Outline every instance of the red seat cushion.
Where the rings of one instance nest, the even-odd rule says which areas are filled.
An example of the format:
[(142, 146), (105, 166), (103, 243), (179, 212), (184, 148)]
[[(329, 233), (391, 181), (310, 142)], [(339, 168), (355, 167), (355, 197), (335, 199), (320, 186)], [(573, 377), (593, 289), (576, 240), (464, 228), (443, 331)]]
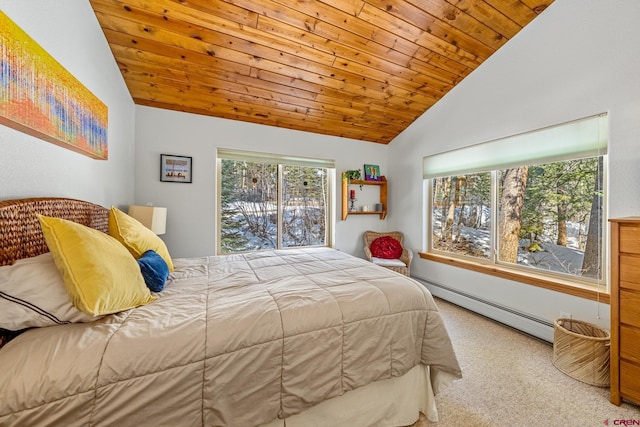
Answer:
[(402, 246), (399, 241), (394, 238), (390, 236), (383, 236), (375, 239), (371, 244), (370, 249), (373, 256), (378, 258), (391, 259), (395, 259), (399, 258), (402, 254), (403, 250)]

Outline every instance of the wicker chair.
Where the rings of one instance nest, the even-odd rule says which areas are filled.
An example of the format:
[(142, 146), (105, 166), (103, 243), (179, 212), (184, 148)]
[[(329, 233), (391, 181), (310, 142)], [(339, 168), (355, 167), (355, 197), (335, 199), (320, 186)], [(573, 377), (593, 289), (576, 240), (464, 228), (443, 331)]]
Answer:
[(397, 231), (383, 232), (365, 231), (363, 236), (364, 240), (364, 251), (367, 259), (375, 264), (379, 265), (407, 276), (409, 276), (410, 266), (413, 255), (412, 251), (403, 246), (403, 251), (401, 257), (398, 259), (385, 259), (373, 257), (370, 248), (372, 242), (379, 237), (386, 236), (390, 236), (399, 241), (402, 246), (403, 244), (403, 234)]

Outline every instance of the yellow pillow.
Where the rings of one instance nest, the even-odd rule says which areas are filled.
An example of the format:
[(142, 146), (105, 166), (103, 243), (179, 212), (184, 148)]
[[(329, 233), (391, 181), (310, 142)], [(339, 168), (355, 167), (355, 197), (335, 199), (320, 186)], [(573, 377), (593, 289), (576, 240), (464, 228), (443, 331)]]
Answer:
[(155, 233), (146, 227), (137, 220), (114, 207), (110, 209), (109, 222), (109, 234), (123, 244), (136, 259), (140, 258), (147, 250), (152, 250), (159, 254), (167, 264), (170, 271), (174, 271), (171, 257), (165, 244)]
[(155, 300), (146, 285), (137, 262), (131, 255), (117, 240), (102, 232), (70, 221), (38, 215), (46, 242), (53, 256), (56, 265), (63, 277), (64, 282), (73, 304), (80, 310), (94, 316), (113, 313), (143, 305)]

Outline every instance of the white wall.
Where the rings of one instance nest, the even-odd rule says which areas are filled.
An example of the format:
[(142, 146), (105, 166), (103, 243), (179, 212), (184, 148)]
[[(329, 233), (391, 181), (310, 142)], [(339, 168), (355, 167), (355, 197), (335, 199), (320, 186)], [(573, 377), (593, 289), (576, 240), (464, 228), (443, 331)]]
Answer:
[[(345, 221), (341, 220), (341, 196), (339, 174), (346, 169), (362, 169), (364, 164), (379, 164), (383, 175), (387, 170), (387, 145), (378, 144), (327, 136), (178, 112), (138, 106), (136, 112), (136, 203), (168, 207), (167, 232), (163, 237), (173, 257), (184, 257), (210, 255), (215, 254), (216, 244), (215, 217), (216, 191), (216, 151), (217, 147), (336, 160), (336, 210), (335, 248), (363, 258), (362, 234), (366, 229), (377, 230), (387, 229), (388, 221), (396, 214), (393, 207), (385, 221), (374, 215), (348, 217)], [(193, 184), (160, 182), (160, 157), (162, 153), (193, 157)], [(395, 185), (392, 181), (388, 187), (391, 194)]]
[(105, 161), (96, 160), (0, 125), (0, 199), (40, 196), (55, 196), (76, 198), (91, 201), (105, 206), (127, 204), (134, 199), (134, 160), (135, 108), (95, 16), (88, 2), (72, 0), (49, 1), (45, 0), (12, 1), (0, 0), (0, 9), (7, 15), (107, 106), (109, 114), (108, 137), (109, 159)]
[[(421, 174), (421, 160), (424, 156), (604, 112), (609, 112), (610, 127), (608, 180), (609, 184), (608, 215), (614, 217), (640, 214), (640, 166), (640, 56), (637, 51), (640, 44), (640, 2), (633, 0), (564, 0), (554, 2), (551, 6), (390, 144), (388, 161), (394, 184), (408, 191), (390, 193), (390, 204), (397, 213), (391, 221), (391, 225), (406, 232), (409, 246), (416, 250), (424, 249), (423, 205), (424, 197)], [(559, 317), (560, 311), (572, 313), (574, 317), (609, 327), (609, 306), (603, 304), (424, 260), (414, 260), (412, 273), (416, 276), (452, 287), (501, 305), (551, 321)]]

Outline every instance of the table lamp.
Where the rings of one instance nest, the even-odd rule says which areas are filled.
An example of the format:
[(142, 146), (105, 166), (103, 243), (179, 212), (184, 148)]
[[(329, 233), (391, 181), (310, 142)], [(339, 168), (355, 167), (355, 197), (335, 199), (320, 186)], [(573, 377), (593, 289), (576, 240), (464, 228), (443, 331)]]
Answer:
[(166, 224), (167, 208), (150, 206), (130, 205), (129, 207), (128, 214), (150, 229), (156, 234), (160, 235), (166, 233)]

